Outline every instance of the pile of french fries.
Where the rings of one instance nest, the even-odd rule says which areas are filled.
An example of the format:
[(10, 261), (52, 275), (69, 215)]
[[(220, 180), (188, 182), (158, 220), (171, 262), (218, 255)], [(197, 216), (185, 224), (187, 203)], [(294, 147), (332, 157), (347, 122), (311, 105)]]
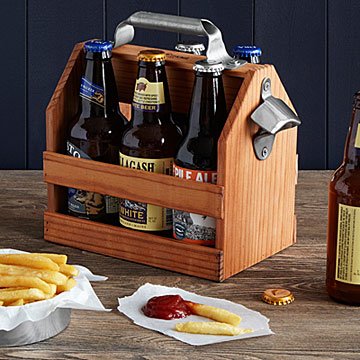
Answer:
[(186, 301), (187, 306), (191, 309), (192, 313), (196, 315), (208, 318), (215, 321), (207, 322), (185, 322), (176, 324), (175, 328), (177, 331), (195, 334), (222, 335), (233, 336), (252, 332), (252, 329), (243, 329), (238, 327), (241, 321), (241, 317), (224, 309), (202, 304), (195, 303), (188, 301)]
[(38, 301), (51, 299), (58, 294), (71, 289), (76, 285), (76, 280), (73, 278), (78, 275), (78, 271), (74, 266), (67, 264), (67, 256), (60, 254), (32, 253), (30, 254), (0, 254), (0, 306), (19, 306)]

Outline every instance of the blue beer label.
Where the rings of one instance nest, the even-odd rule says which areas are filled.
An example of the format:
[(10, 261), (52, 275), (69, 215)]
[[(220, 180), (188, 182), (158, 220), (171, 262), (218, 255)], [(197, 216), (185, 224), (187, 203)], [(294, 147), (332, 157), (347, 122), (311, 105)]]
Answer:
[(84, 98), (102, 107), (104, 107), (104, 88), (100, 86), (94, 84), (89, 81), (84, 77), (81, 78), (80, 91), (80, 97)]

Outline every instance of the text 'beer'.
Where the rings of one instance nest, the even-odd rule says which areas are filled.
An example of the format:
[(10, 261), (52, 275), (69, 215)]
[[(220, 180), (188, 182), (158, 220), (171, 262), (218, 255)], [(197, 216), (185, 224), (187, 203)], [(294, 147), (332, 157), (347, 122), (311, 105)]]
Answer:
[(339, 302), (343, 302), (355, 305), (360, 305), (360, 91), (355, 95), (353, 108), (352, 119), (347, 138), (345, 147), (343, 163), (335, 172), (329, 186), (328, 232), (327, 253), (327, 273), (326, 280), (327, 290), (330, 296)]
[[(222, 72), (224, 68), (221, 63), (204, 61), (197, 61), (194, 67), (195, 73), (195, 79), (189, 116), (189, 130), (176, 155), (174, 167), (174, 175), (183, 179), (201, 182), (216, 183), (217, 172), (217, 146), (218, 140), (227, 117), (224, 91), (222, 79)], [(173, 210), (173, 234), (175, 238), (184, 241), (203, 245), (214, 246), (216, 234), (216, 219), (210, 217), (178, 210)]]
[[(120, 150), (120, 165), (139, 170), (172, 175), (174, 156), (180, 140), (181, 134), (171, 118), (171, 108), (169, 92), (165, 69), (165, 53), (157, 50), (144, 50), (139, 53), (138, 58), (139, 69), (134, 91), (132, 106), (132, 116), (127, 128), (124, 133)], [(166, 209), (158, 206), (122, 199), (120, 203), (120, 223), (124, 226), (135, 229), (147, 231), (162, 231), (172, 229), (172, 213), (170, 209)]]
[[(67, 154), (75, 157), (94, 160), (114, 164), (118, 163), (118, 154), (122, 133), (127, 122), (119, 111), (118, 98), (114, 74), (111, 62), (112, 43), (104, 41), (94, 40), (85, 43), (85, 56), (86, 62), (85, 75), (81, 78), (80, 91), (80, 105), (78, 114), (70, 126), (70, 132), (67, 143)], [(86, 219), (102, 221), (115, 224), (118, 217), (118, 199), (113, 197), (92, 192), (68, 188), (68, 212), (72, 215)]]

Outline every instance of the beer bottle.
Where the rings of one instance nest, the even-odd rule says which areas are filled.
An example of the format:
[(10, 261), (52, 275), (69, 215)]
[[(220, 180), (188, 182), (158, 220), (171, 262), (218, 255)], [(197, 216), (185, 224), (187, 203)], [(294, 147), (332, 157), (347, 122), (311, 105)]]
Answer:
[[(202, 182), (216, 183), (217, 157), (217, 143), (227, 117), (224, 91), (222, 79), (222, 72), (224, 68), (221, 63), (202, 60), (195, 63), (194, 69), (195, 73), (195, 79), (189, 116), (189, 129), (179, 149), (175, 158), (174, 171), (174, 175), (181, 178)], [(173, 210), (173, 236), (177, 239), (193, 243), (210, 246), (214, 246), (215, 242), (216, 223), (216, 219), (198, 214), (194, 214), (178, 210)]]
[[(203, 55), (205, 48), (204, 44), (197, 41), (186, 40), (182, 41), (179, 41), (175, 47), (176, 50), (183, 53), (199, 55)], [(184, 113), (173, 112), (172, 117), (173, 115), (173, 119), (176, 124), (181, 130), (184, 135), (187, 131), (188, 125), (189, 125), (188, 116), (188, 110)]]
[(233, 49), (233, 55), (236, 59), (240, 59), (245, 60), (249, 63), (253, 63), (256, 64), (260, 63), (260, 58), (262, 54), (261, 48), (256, 46), (242, 46), (238, 45), (240, 46), (235, 46)]
[(196, 54), (197, 55), (203, 55), (204, 51), (205, 51), (205, 47), (203, 43), (196, 41), (192, 41), (182, 40), (184, 41), (179, 41), (175, 47), (176, 50), (180, 52)]
[(329, 191), (328, 226), (327, 255), (327, 273), (326, 280), (327, 290), (330, 296), (337, 301), (355, 305), (360, 305), (360, 91), (354, 97), (352, 117), (346, 141), (343, 161), (341, 165), (335, 172), (330, 182)]
[[(138, 56), (138, 74), (135, 86), (132, 105), (132, 115), (131, 120), (123, 135), (120, 150), (120, 165), (131, 168), (145, 171), (172, 175), (173, 162), (175, 153), (181, 138), (180, 131), (172, 120), (170, 99), (165, 67), (165, 52), (156, 50), (142, 50)], [(120, 222), (123, 226), (139, 230), (159, 232), (172, 229), (172, 211), (158, 206), (122, 199), (120, 203)]]
[[(71, 123), (67, 144), (67, 154), (75, 157), (94, 160), (113, 164), (118, 163), (118, 154), (122, 133), (127, 122), (120, 112), (118, 104), (118, 97), (114, 74), (111, 61), (112, 42), (94, 40), (86, 42), (84, 47), (86, 64), (84, 74), (81, 79), (80, 90), (80, 101), (78, 114)], [(72, 215), (82, 218), (116, 224), (118, 216), (118, 199), (113, 197), (92, 192), (68, 188), (68, 212)]]

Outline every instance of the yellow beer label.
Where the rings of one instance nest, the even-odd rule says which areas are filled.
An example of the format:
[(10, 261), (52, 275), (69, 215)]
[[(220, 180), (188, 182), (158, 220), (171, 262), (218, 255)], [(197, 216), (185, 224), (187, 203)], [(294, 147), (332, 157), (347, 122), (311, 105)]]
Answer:
[(132, 105), (137, 109), (147, 112), (156, 112), (160, 110), (161, 105), (166, 103), (165, 102), (164, 87), (163, 82), (151, 82), (143, 77), (139, 77), (136, 81)]
[(353, 145), (357, 148), (360, 148), (360, 124), (358, 124), (356, 136), (355, 141), (355, 145)]
[(335, 280), (346, 283), (360, 285), (360, 207), (348, 206), (339, 203), (338, 225), (337, 244), (336, 269)]
[[(120, 222), (123, 226), (135, 229), (149, 231), (159, 231), (171, 229), (172, 225), (172, 210), (160, 207), (155, 205), (132, 201), (125, 199), (121, 199), (119, 216)], [(152, 159), (144, 158), (138, 158), (125, 155), (120, 152), (120, 165), (126, 167), (139, 170), (170, 175), (172, 175), (173, 162), (173, 158)]]

